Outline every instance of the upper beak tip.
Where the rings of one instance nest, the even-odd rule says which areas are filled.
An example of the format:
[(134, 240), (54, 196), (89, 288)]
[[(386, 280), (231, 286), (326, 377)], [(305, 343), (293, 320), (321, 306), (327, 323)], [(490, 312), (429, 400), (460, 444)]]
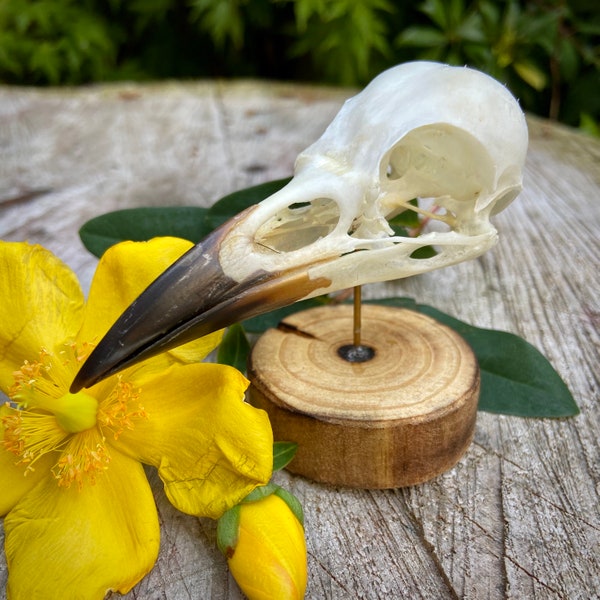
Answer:
[(77, 374), (73, 380), (70, 386), (69, 390), (71, 394), (75, 394), (87, 387), (89, 387), (86, 381)]
[(74, 378), (70, 386), (70, 393), (74, 394), (84, 389), (91, 387), (106, 377), (106, 375), (98, 372), (98, 370), (93, 368), (95, 365), (91, 362), (89, 356), (87, 360), (82, 366)]

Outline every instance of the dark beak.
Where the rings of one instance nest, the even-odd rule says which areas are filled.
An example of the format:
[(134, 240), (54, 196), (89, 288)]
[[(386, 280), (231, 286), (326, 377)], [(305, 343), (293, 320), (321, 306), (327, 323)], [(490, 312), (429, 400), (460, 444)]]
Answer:
[(90, 387), (103, 379), (143, 360), (245, 319), (291, 304), (307, 296), (316, 289), (328, 287), (330, 280), (310, 280), (305, 267), (283, 272), (258, 272), (242, 281), (236, 281), (225, 275), (219, 261), (220, 242), (246, 211), (220, 227), (191, 249), (154, 281), (123, 313), (94, 349), (77, 374), (71, 386), (71, 392), (75, 393), (85, 387)]

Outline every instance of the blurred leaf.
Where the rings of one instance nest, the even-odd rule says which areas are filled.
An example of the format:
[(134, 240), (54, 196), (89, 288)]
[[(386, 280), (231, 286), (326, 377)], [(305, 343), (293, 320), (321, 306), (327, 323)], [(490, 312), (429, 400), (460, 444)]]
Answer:
[(552, 9), (545, 12), (539, 12), (520, 15), (517, 25), (521, 38), (525, 40), (539, 44), (550, 54), (554, 51), (557, 37), (559, 23), (564, 11)]
[(226, 196), (214, 204), (210, 209), (199, 207), (146, 207), (116, 211), (104, 214), (90, 220), (81, 227), (79, 234), (84, 245), (93, 255), (101, 256), (108, 247), (125, 240), (143, 241), (159, 236), (170, 236), (179, 237), (197, 243), (217, 227), (230, 218), (282, 188), (290, 179), (283, 179), (269, 182), (238, 191)]
[(419, 10), (430, 17), (433, 22), (437, 24), (440, 29), (447, 30), (450, 28), (450, 21), (448, 13), (446, 9), (447, 3), (441, 0), (426, 0), (420, 5)]
[(213, 230), (214, 229), (237, 214), (249, 207), (260, 202), (281, 189), (292, 179), (290, 178), (271, 181), (237, 191), (230, 194), (220, 199), (208, 210), (207, 217), (207, 222)]
[(536, 90), (539, 91), (543, 90), (548, 84), (548, 80), (546, 74), (535, 65), (533, 63), (522, 61), (515, 62), (513, 66), (515, 70), (524, 81)]
[(580, 62), (577, 50), (571, 40), (567, 39), (561, 39), (559, 43), (558, 56), (558, 61), (562, 75), (566, 81), (573, 81), (577, 76), (579, 69)]
[(482, 19), (484, 26), (487, 31), (494, 30), (500, 22), (500, 8), (493, 2), (484, 0), (478, 4), (478, 12)]
[(85, 223), (78, 232), (84, 245), (92, 254), (99, 257), (111, 246), (124, 240), (145, 241), (158, 236), (171, 236), (183, 238), (196, 243), (206, 236), (212, 229), (206, 218), (207, 209), (198, 207), (147, 207), (110, 212), (92, 219)]
[(590, 115), (586, 113), (582, 113), (580, 119), (580, 126), (581, 130), (591, 135), (596, 137), (600, 137), (600, 123), (593, 119)]
[(246, 373), (248, 356), (250, 352), (250, 345), (244, 331), (243, 327), (239, 324), (234, 324), (228, 328), (217, 351), (217, 362), (221, 364), (232, 366), (242, 373)]
[(363, 80), (368, 80), (372, 64), (377, 57), (388, 56), (392, 53), (388, 28), (389, 14), (395, 11), (393, 4), (387, 0), (373, 0), (358, 2), (351, 0), (331, 0), (327, 1), (309, 0), (294, 0), (298, 22), (296, 29), (297, 37), (291, 48), (291, 55), (295, 57), (309, 56), (317, 72), (321, 72), (327, 80), (344, 85), (354, 85)]
[(481, 15), (478, 13), (472, 13), (467, 15), (464, 21), (457, 26), (456, 33), (459, 38), (466, 42), (481, 44), (486, 44), (486, 38), (483, 29)]
[(190, 0), (192, 11), (191, 18), (200, 24), (201, 29), (209, 33), (217, 47), (223, 48), (227, 40), (231, 41), (234, 48), (239, 49), (244, 45), (244, 16), (241, 10), (244, 0)]
[(430, 27), (422, 26), (412, 26), (403, 30), (396, 38), (395, 43), (399, 46), (430, 47), (437, 47), (446, 43), (446, 36), (440, 31)]
[(60, 80), (60, 59), (55, 45), (49, 42), (43, 42), (39, 44), (30, 57), (28, 64), (30, 70), (40, 72), (52, 84), (57, 84)]
[[(18, 60), (22, 65), (17, 83), (80, 83), (91, 78), (101, 79), (108, 66), (112, 65), (116, 57), (116, 43), (111, 34), (113, 27), (100, 12), (95, 13), (92, 5), (81, 5), (70, 0), (41, 0), (34, 2), (23, 0), (4, 0), (0, 5), (0, 41), (6, 32), (13, 32), (10, 50), (14, 60)], [(0, 80), (6, 75), (5, 66), (0, 57)]]

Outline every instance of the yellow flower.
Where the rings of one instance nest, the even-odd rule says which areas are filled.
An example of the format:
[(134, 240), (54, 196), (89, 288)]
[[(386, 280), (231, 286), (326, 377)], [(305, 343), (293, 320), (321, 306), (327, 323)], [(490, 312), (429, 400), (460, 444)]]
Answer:
[(223, 515), (218, 523), (218, 545), (228, 560), (229, 569), (243, 592), (251, 600), (300, 600), (304, 598), (307, 582), (307, 557), (301, 505), (295, 497), (273, 483), (253, 491), (246, 499)]
[(143, 362), (84, 391), (71, 395), (68, 388), (83, 359), (120, 313), (160, 272), (191, 246), (175, 238), (159, 238), (147, 243), (126, 242), (109, 249), (98, 265), (86, 304), (74, 274), (46, 249), (28, 244), (0, 242), (0, 390), (9, 396), (0, 409), (0, 517), (5, 515), (5, 548), (9, 574), (7, 593), (10, 599), (103, 598), (108, 589), (126, 593), (153, 567), (159, 550), (159, 524), (153, 497), (142, 463), (156, 467), (171, 503), (186, 513), (217, 518), (256, 487), (269, 481), (272, 468), (272, 435), (267, 415), (242, 401), (248, 381), (232, 367), (197, 363), (220, 342), (220, 332)]

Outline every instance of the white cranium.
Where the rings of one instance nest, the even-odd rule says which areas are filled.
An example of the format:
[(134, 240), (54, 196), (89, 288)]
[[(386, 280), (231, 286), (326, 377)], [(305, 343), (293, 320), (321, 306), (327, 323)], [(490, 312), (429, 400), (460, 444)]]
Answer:
[[(507, 206), (520, 192), (528, 138), (524, 116), (513, 96), (499, 82), (476, 70), (418, 61), (398, 66), (379, 75), (360, 93), (346, 102), (321, 138), (297, 156), (294, 177), (286, 187), (265, 200), (240, 220), (221, 243), (220, 262), (226, 275), (239, 282), (258, 271), (281, 271), (309, 264), (309, 278), (330, 280), (331, 284), (310, 294), (315, 295), (364, 283), (400, 278), (457, 263), (480, 255), (495, 243), (498, 235), (489, 218)], [(416, 197), (442, 209), (429, 217), (445, 225), (444, 231), (432, 231), (415, 238), (395, 236), (387, 220), (402, 211), (414, 209), (408, 202)], [(433, 244), (439, 254), (429, 259), (410, 258), (417, 248)]]

